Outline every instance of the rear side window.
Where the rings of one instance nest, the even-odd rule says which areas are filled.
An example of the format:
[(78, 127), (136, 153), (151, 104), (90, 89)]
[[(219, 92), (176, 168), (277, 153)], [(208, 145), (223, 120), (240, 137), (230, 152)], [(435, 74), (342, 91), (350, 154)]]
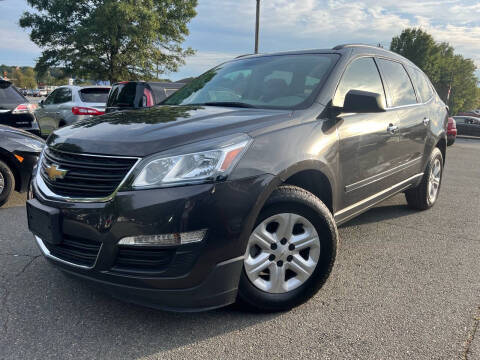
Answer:
[(333, 106), (343, 107), (346, 94), (351, 90), (361, 90), (380, 94), (384, 99), (385, 95), (381, 79), (376, 65), (372, 57), (364, 57), (353, 61), (346, 70), (341, 80), (333, 100)]
[(402, 64), (384, 59), (378, 59), (379, 65), (386, 79), (390, 96), (390, 101), (389, 106), (393, 107), (405, 105), (416, 104), (417, 102), (415, 92), (410, 79)]
[(425, 75), (418, 70), (413, 68), (410, 72), (411, 76), (422, 102), (427, 102), (432, 97), (432, 93), (431, 88), (427, 80)]
[(17, 105), (26, 102), (25, 98), (18, 93), (9, 82), (0, 82), (0, 110), (2, 107), (2, 105), (10, 104), (11, 105)]
[(72, 99), (72, 93), (70, 89), (68, 88), (61, 88), (56, 90), (54, 101), (55, 104), (59, 104), (71, 101)]
[(86, 88), (80, 90), (79, 93), (82, 102), (95, 103), (106, 103), (108, 98), (108, 96), (110, 89), (108, 88)]

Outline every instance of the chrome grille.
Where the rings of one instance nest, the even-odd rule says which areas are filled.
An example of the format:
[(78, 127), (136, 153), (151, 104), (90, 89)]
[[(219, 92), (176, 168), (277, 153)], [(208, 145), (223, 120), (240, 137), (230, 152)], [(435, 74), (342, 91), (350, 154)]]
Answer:
[[(58, 195), (75, 198), (102, 198), (107, 197), (114, 193), (118, 187), (137, 161), (135, 158), (113, 157), (68, 153), (47, 148), (44, 153), (40, 171), (40, 174), (47, 187), (54, 193)], [(59, 177), (55, 179), (51, 178), (46, 170), (52, 166), (67, 171), (63, 178)]]

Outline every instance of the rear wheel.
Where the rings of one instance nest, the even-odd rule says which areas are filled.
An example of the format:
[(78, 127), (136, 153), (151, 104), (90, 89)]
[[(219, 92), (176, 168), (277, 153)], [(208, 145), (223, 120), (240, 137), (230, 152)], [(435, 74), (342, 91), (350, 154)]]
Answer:
[(10, 168), (4, 162), (0, 160), (0, 206), (4, 205), (7, 202), (15, 188), (15, 179), (13, 174)]
[(447, 140), (447, 146), (450, 146), (454, 144), (455, 140), (455, 138), (451, 138)]
[(313, 296), (322, 286), (330, 274), (336, 255), (338, 236), (333, 217), (327, 207), (314, 195), (300, 188), (293, 186), (282, 186), (275, 191), (258, 217), (256, 225), (249, 238), (244, 261), (244, 269), (240, 280), (238, 297), (239, 302), (251, 309), (263, 311), (278, 311), (287, 310), (304, 302)]
[(437, 200), (439, 194), (443, 172), (443, 157), (441, 151), (436, 147), (432, 152), (421, 182), (417, 187), (407, 190), (405, 194), (408, 205), (412, 208), (421, 210), (425, 210), (431, 208)]

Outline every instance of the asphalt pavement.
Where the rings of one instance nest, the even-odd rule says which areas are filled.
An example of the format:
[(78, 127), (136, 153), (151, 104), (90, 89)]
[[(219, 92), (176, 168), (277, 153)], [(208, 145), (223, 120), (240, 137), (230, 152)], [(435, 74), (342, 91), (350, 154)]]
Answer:
[(439, 200), (433, 209), (420, 213), (407, 208), (403, 195), (397, 195), (339, 228), (341, 244), (334, 271), (323, 289), (311, 301), (289, 312), (277, 314), (250, 314), (231, 307), (203, 313), (176, 314), (152, 310), (120, 302), (98, 292), (83, 283), (68, 278), (47, 263), (41, 256), (27, 229), (23, 196), (17, 195), (0, 212), (0, 359), (254, 359), (258, 358), (315, 359), (480, 359), (480, 140), (458, 139), (454, 145), (448, 148), (446, 168)]

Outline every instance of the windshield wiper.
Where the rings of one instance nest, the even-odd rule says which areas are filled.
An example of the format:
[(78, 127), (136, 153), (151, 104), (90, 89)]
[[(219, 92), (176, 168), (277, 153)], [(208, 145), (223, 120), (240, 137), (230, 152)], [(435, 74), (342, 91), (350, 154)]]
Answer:
[(205, 102), (207, 103), (198, 104), (196, 105), (215, 106), (235, 107), (244, 108), (256, 108), (256, 106), (247, 103), (237, 102)]

